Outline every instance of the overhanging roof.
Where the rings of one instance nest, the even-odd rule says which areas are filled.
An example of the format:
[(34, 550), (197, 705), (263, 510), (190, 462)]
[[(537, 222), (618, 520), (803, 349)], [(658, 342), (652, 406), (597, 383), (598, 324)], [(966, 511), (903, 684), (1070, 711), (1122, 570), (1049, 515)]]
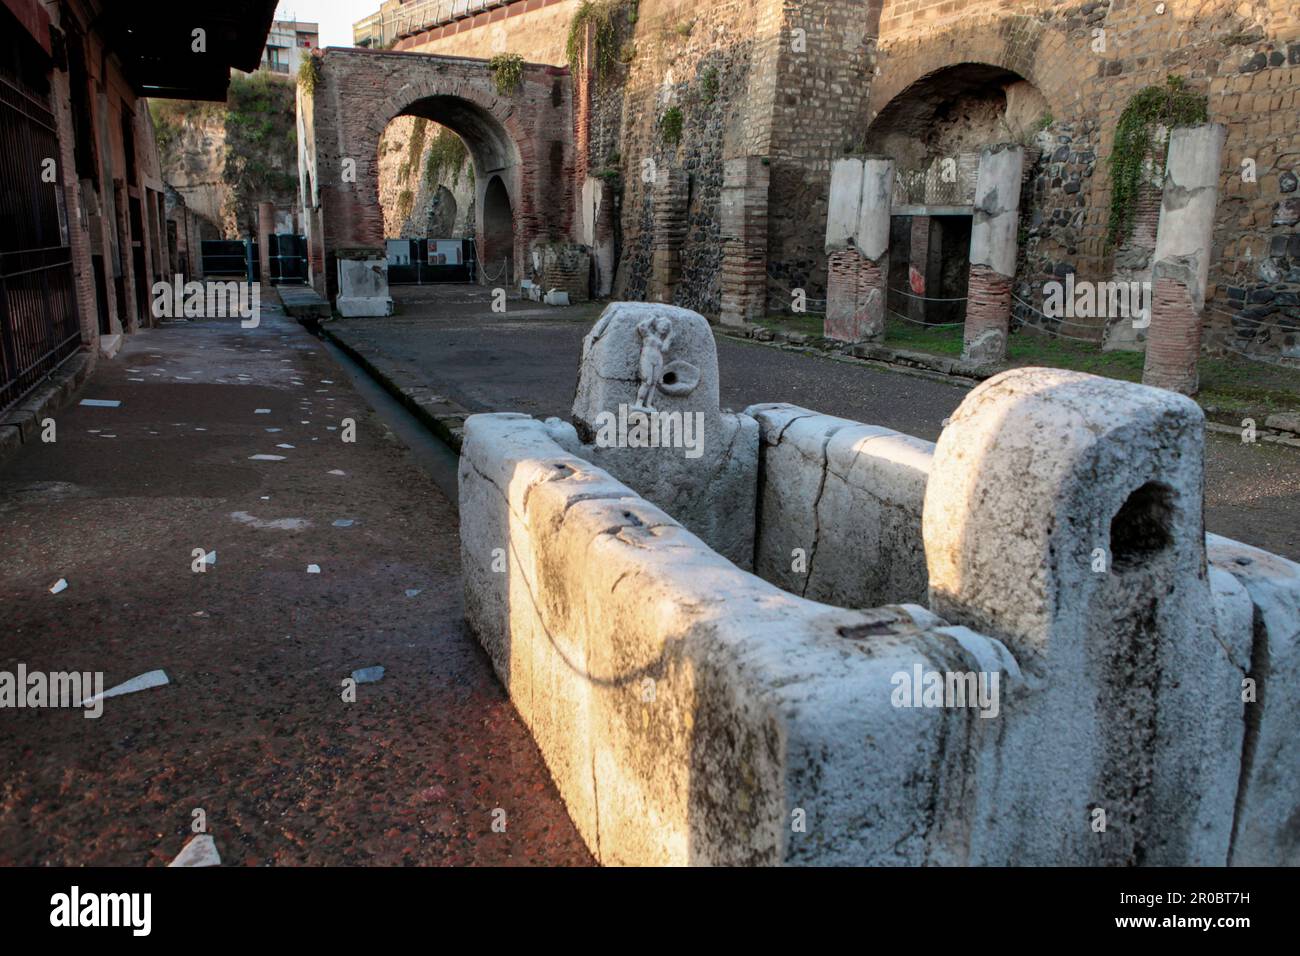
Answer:
[[(274, 15), (277, 0), (200, 0), (191, 3), (184, 0), (105, 0), (94, 25), (122, 62), (124, 74), (139, 96), (204, 100), (225, 100), (231, 67), (250, 72), (258, 68)], [(196, 30), (202, 30), (202, 49), (196, 50)]]

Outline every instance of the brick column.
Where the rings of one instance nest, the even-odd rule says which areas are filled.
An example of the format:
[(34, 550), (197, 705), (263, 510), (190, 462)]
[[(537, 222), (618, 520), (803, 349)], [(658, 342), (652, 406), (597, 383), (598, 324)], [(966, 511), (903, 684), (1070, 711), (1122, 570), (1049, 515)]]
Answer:
[(671, 303), (680, 275), (680, 252), (687, 230), (688, 179), (682, 170), (660, 168), (656, 174), (653, 203), (654, 228), (650, 298), (655, 301)]
[(1011, 308), (1011, 286), (1015, 273), (1020, 197), (1023, 167), (1023, 148), (1012, 143), (986, 146), (981, 152), (973, 214), (967, 308), (964, 331), (963, 360), (979, 365), (997, 364), (1005, 359)]
[(826, 237), (828, 258), (827, 310), (824, 327), (825, 337), (848, 342), (875, 341), (883, 337), (887, 287), (890, 217), (895, 170), (893, 160), (883, 156), (869, 156), (861, 160), (848, 158), (833, 164)]
[(759, 319), (767, 312), (767, 243), (769, 168), (758, 155), (725, 160), (720, 221), (723, 249), (720, 320), (723, 325), (739, 325)]
[(823, 333), (825, 337), (845, 340), (857, 310), (857, 283), (861, 257), (854, 245), (861, 205), (863, 163), (859, 158), (845, 158), (833, 162), (829, 191), (825, 243), (828, 262), (827, 297)]
[(1143, 379), (1144, 383), (1194, 396), (1199, 387), (1197, 367), (1201, 341), (1201, 328), (1216, 206), (1221, 154), (1227, 128), (1219, 124), (1205, 124), (1200, 126), (1174, 129), (1170, 136), (1167, 163), (1152, 272), (1154, 286)]

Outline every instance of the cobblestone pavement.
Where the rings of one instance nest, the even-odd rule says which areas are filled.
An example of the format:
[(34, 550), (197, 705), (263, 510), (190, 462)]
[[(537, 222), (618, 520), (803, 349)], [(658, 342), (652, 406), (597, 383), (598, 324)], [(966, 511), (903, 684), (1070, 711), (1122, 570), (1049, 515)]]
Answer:
[[(400, 315), (385, 319), (348, 320), (331, 326), (334, 332), (420, 368), (428, 383), (472, 411), (498, 410), (567, 418), (575, 387), (582, 339), (601, 309), (598, 303), (560, 310), (530, 302), (510, 301), (504, 314), (491, 313), (485, 290), (457, 286), (396, 289)], [(764, 401), (787, 401), (830, 414), (891, 428), (931, 440), (937, 439), (943, 423), (968, 392), (961, 386), (738, 340), (718, 339), (722, 405), (737, 409)], [(1300, 452), (1263, 442), (1248, 446), (1229, 436), (1211, 433), (1207, 435), (1206, 522), (1209, 530), (1300, 560)]]
[[(5, 626), (0, 671), (103, 671), (105, 688), (153, 669), (165, 669), (171, 684), (105, 701), (102, 718), (87, 720), (79, 709), (0, 710), (0, 865), (159, 865), (172, 860), (190, 836), (194, 810), (203, 810), (224, 864), (590, 864), (530, 736), (462, 623), (456, 516), (450, 505), (358, 397), (322, 346), (295, 323), (265, 307), (261, 328), (243, 332), (236, 321), (181, 323), (127, 337), (123, 354), (100, 365), (80, 397), (121, 401), (119, 408), (73, 406), (59, 413), (54, 444), (30, 444), (0, 468), (0, 598)], [(384, 666), (382, 681), (357, 685), (355, 703), (343, 702), (343, 681), (355, 668)], [(216, 553), (216, 563), (200, 574), (191, 568), (194, 548)], [(343, 418), (356, 419), (356, 443), (341, 441)], [(505, 832), (493, 830), (495, 810), (504, 810)], [(67, 590), (49, 593), (61, 577)]]

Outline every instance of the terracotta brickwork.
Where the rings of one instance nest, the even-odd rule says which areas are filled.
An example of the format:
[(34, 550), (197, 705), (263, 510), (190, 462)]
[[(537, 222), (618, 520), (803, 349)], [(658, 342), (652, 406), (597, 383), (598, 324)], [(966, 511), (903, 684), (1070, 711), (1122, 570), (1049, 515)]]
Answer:
[[(970, 271), (967, 308), (964, 330), (964, 354), (978, 364), (985, 360), (986, 353), (999, 356), (1004, 353), (1011, 299), (1011, 280), (985, 265), (974, 265)], [(983, 337), (995, 333), (1000, 335), (1003, 345), (999, 348), (996, 342), (985, 344), (981, 349), (972, 349), (972, 346), (980, 346)]]
[[(1109, 280), (1116, 270), (1115, 251), (1106, 245), (1110, 190), (1107, 166), (1117, 121), (1132, 96), (1145, 86), (1162, 84), (1168, 74), (1183, 76), (1190, 88), (1208, 95), (1209, 120), (1228, 126), (1206, 322), (1210, 341), (1241, 349), (1249, 341), (1299, 357), (1300, 242), (1291, 244), (1300, 210), (1292, 178), (1300, 169), (1300, 8), (1287, 0), (1239, 3), (1228, 0), (1168, 0), (1159, 14), (1157, 4), (1115, 0), (1065, 5), (1039, 0), (1009, 3), (990, 0), (887, 3), (880, 25), (878, 76), (869, 95), (873, 118), (919, 78), (969, 62), (1001, 67), (1029, 81), (1045, 97), (1052, 122), (1029, 142), (1040, 151), (1031, 170), (1016, 294), (1039, 306), (1042, 282), (1074, 272), (1079, 280)], [(1063, 334), (1100, 339), (1104, 317), (1072, 327), (1059, 329)], [(1254, 183), (1242, 178), (1242, 163), (1253, 159)]]
[(321, 57), (320, 77), (308, 108), (311, 118), (310, 142), (303, 145), (313, 164), (325, 259), (322, 276), (313, 276), (319, 288), (333, 292), (331, 253), (343, 247), (381, 247), (385, 238), (382, 208), (378, 201), (378, 143), (390, 121), (401, 114), (422, 116), (454, 130), (465, 141), (475, 166), (477, 233), (483, 238), (484, 191), (491, 177), (500, 176), (510, 202), (514, 234), (514, 275), (525, 275), (526, 251), (537, 238), (564, 239), (569, 236), (576, 199), (571, 138), (573, 119), (568, 69), (536, 64), (526, 64), (519, 87), (508, 95), (499, 92), (483, 60), (330, 48)]
[(1154, 284), (1151, 324), (1144, 383), (1194, 395), (1198, 382), (1197, 361), (1200, 351), (1200, 338), (1197, 334), (1197, 319), (1196, 310), (1186, 286), (1177, 280), (1161, 276)]
[[(1017, 318), (1072, 337), (1102, 339), (1107, 317), (1072, 317), (1067, 324), (1040, 316), (1043, 283), (1073, 273), (1078, 280), (1104, 281), (1141, 272), (1129, 254), (1149, 246), (1152, 203), (1137, 209), (1136, 236), (1111, 248), (1106, 239), (1110, 200), (1109, 161), (1117, 120), (1135, 93), (1174, 74), (1209, 98), (1209, 119), (1228, 126), (1206, 322), (1208, 343), (1300, 355), (1300, 192), (1296, 188), (1300, 167), (1300, 12), (1292, 0), (1092, 0), (1080, 4), (1047, 0), (739, 0), (640, 0), (635, 21), (625, 28), (614, 82), (600, 89), (579, 77), (573, 130), (575, 182), (561, 185), (568, 194), (580, 187), (583, 170), (601, 174), (618, 195), (616, 296), (641, 299), (664, 292), (655, 288), (656, 172), (673, 168), (685, 174), (687, 200), (672, 301), (711, 313), (721, 312), (725, 286), (752, 266), (753, 243), (743, 249), (721, 227), (725, 161), (750, 156), (767, 160), (769, 183), (764, 222), (769, 307), (783, 303), (786, 288), (802, 288), (813, 299), (823, 296), (828, 269), (822, 245), (830, 162), (870, 140), (874, 120), (923, 80), (953, 73), (941, 92), (959, 97), (972, 65), (1016, 85), (1019, 115), (1007, 134), (1026, 145), (1026, 177), (1015, 291)], [(403, 48), (486, 57), (509, 50), (533, 61), (560, 64), (576, 0), (520, 0), (400, 43)], [(682, 137), (666, 142), (663, 119), (674, 108), (682, 114)]]

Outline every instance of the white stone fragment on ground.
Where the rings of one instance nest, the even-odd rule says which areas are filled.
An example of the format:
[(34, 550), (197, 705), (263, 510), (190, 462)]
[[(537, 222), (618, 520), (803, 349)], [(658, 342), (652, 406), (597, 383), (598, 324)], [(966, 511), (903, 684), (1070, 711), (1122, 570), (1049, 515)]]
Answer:
[(286, 460), (285, 456), (265, 454), (258, 454), (250, 457), (249, 460), (260, 461), (281, 461)]
[(263, 430), (269, 433), (277, 433), (282, 431), (282, 429), (277, 427), (268, 427)]
[(236, 511), (229, 514), (231, 519), (258, 529), (283, 530), (296, 531), (305, 529), (311, 526), (309, 519), (298, 518), (261, 519), (244, 511)]
[(222, 863), (213, 837), (209, 834), (198, 834), (190, 840), (168, 867), (199, 867), (218, 866)]
[(259, 408), (254, 411), (255, 414), (269, 414), (271, 410), (268, 408)]
[(86, 399), (82, 399), (79, 404), (83, 406), (113, 408), (119, 407), (121, 403), (120, 400)]
[(377, 665), (356, 670), (353, 671), (351, 676), (357, 684), (377, 682), (383, 678), (385, 673), (385, 668), (381, 665)]
[(89, 704), (99, 700), (138, 692), (169, 684), (169, 678), (162, 669), (147, 672), (130, 679), (103, 692), (89, 699), (85, 703)]
[(49, 588), (50, 594), (56, 594), (60, 593), (68, 587), (68, 583), (65, 578), (60, 578), (56, 583)]
[(329, 470), (328, 474), (339, 476), (346, 476), (346, 472), (339, 469)]
[(307, 573), (312, 574), (318, 574), (322, 572), (318, 564), (309, 564), (307, 567)]
[(284, 443), (280, 443), (282, 444), (277, 444), (276, 448), (285, 449), (295, 449), (295, 445)]
[(406, 597), (410, 598), (416, 596), (421, 593), (423, 589), (417, 588), (407, 588), (405, 592)]

